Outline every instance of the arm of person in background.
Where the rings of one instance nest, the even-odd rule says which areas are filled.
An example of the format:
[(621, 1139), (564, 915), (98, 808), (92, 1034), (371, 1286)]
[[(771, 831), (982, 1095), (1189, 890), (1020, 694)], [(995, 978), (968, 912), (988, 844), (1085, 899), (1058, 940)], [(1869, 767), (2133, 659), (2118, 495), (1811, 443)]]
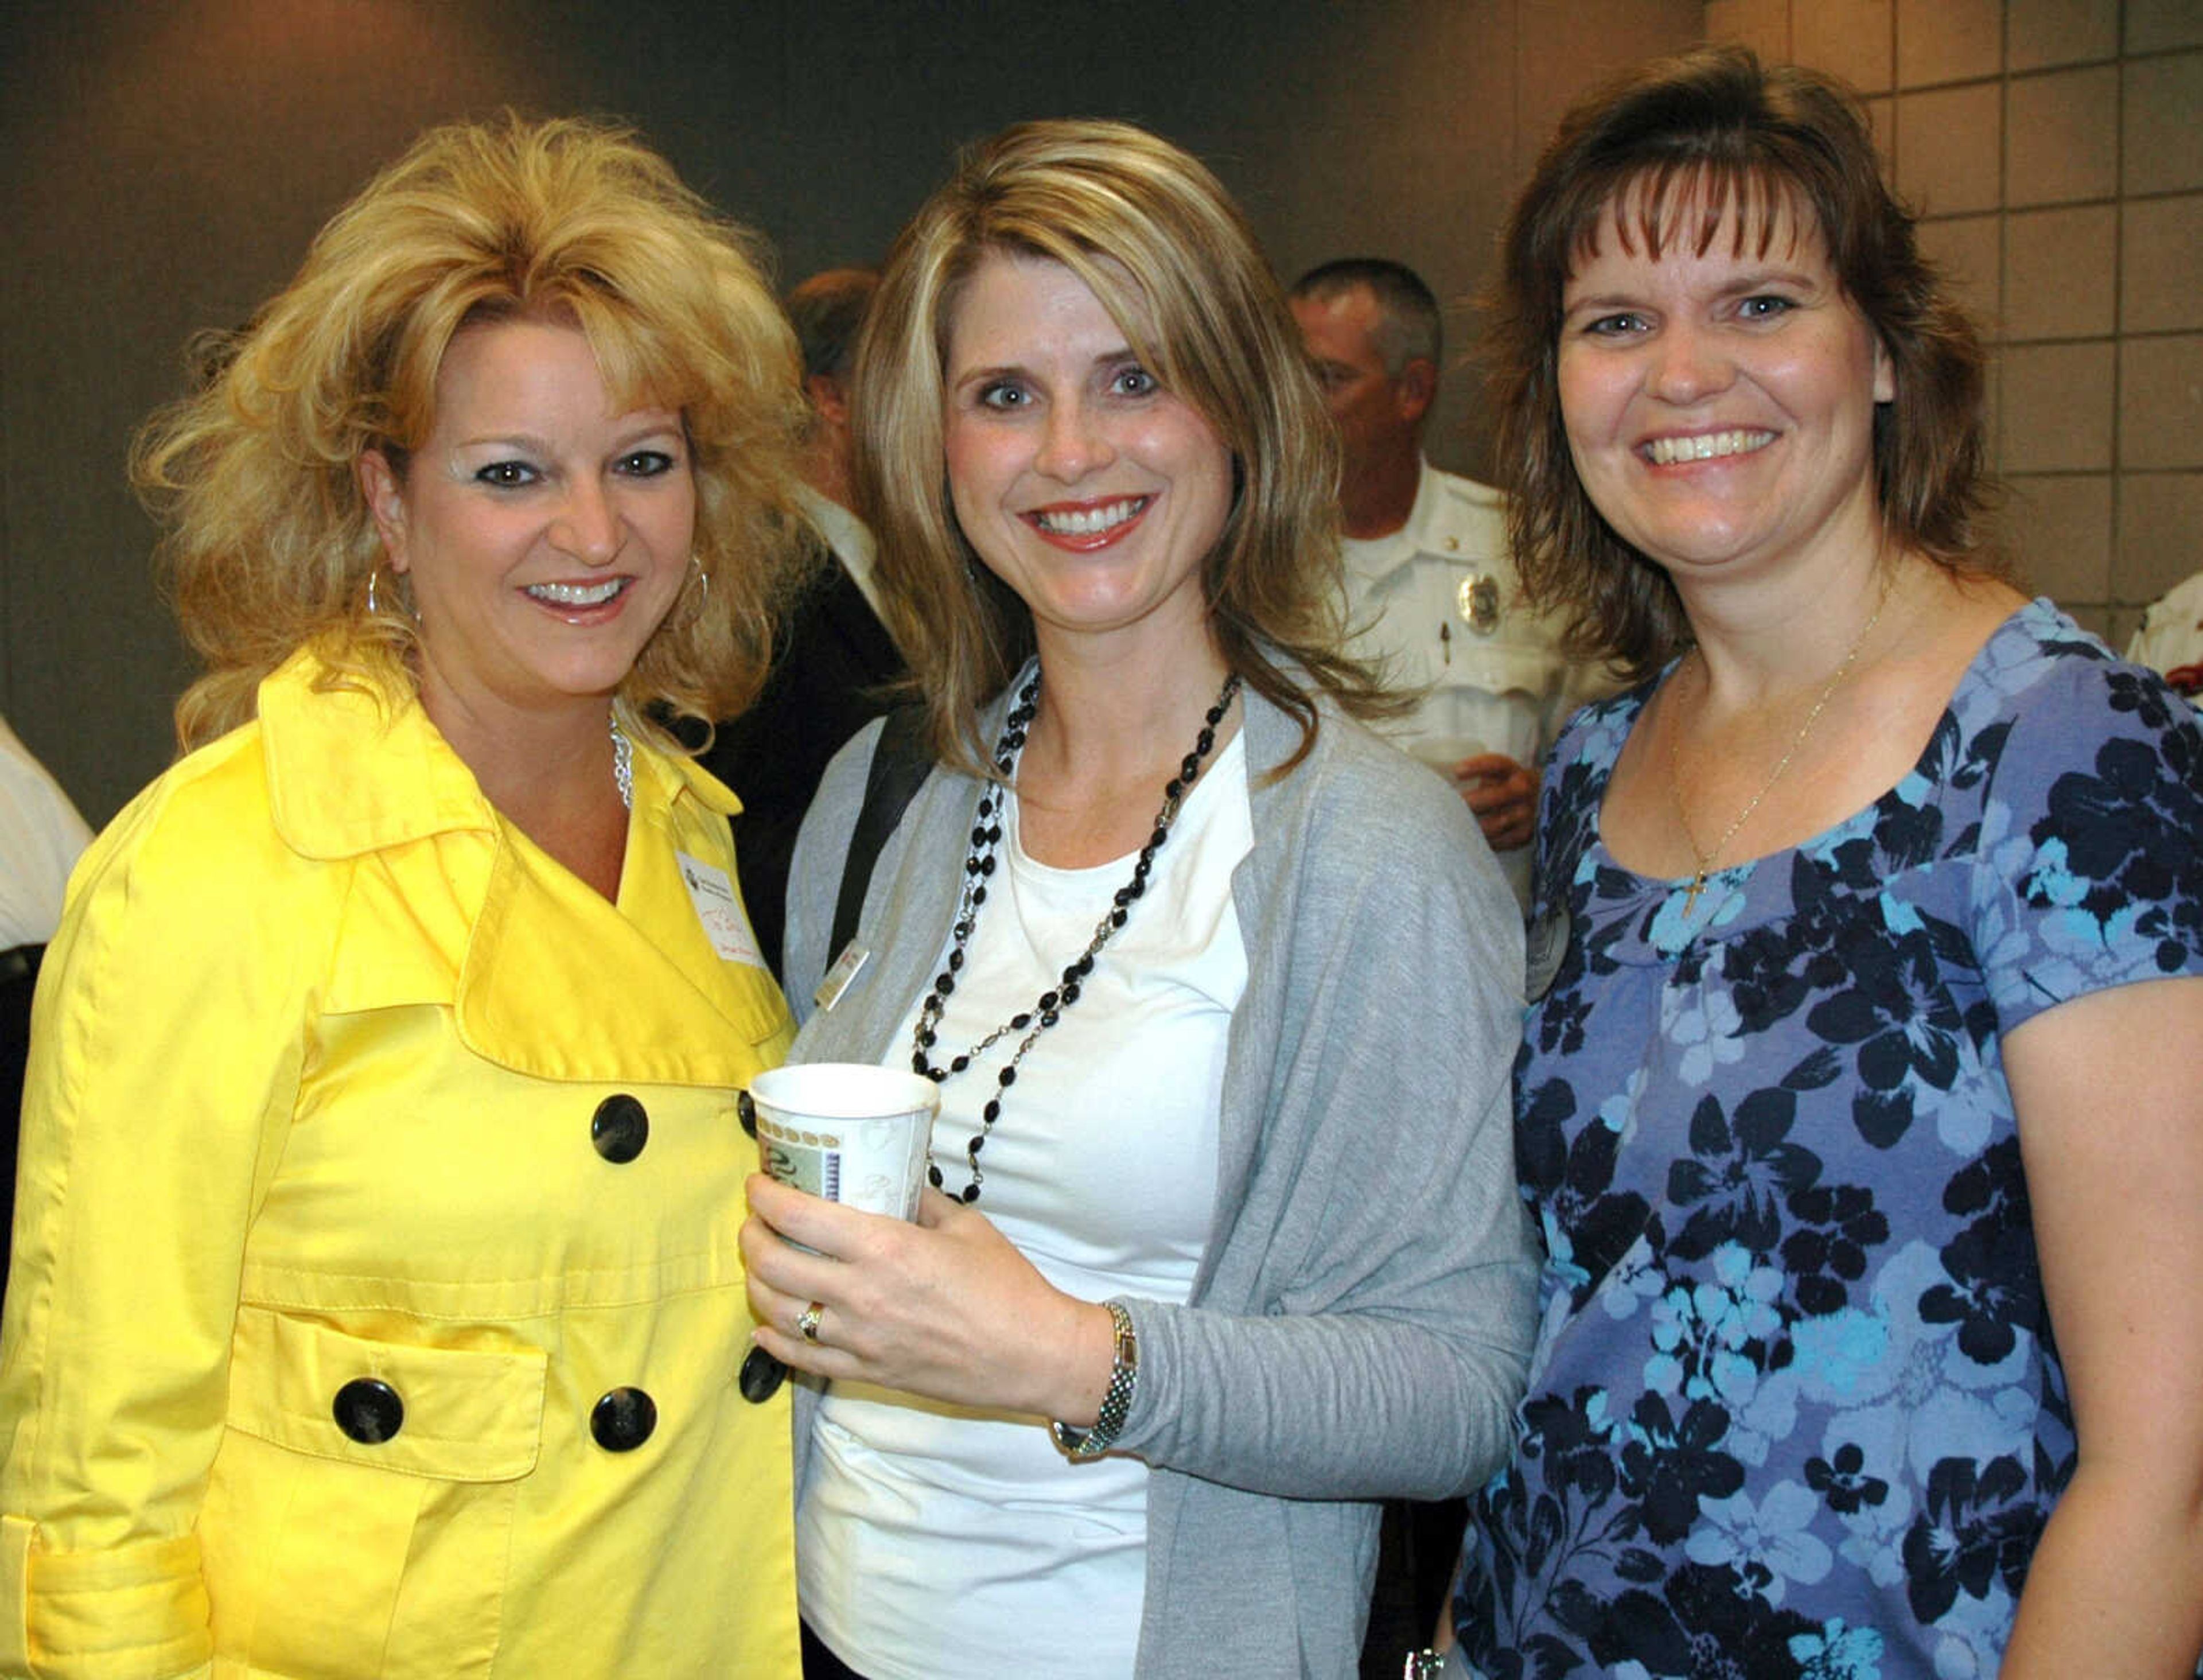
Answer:
[[(1248, 1069), (1266, 1113), (1255, 1174), (1290, 1186), (1264, 1243), (1298, 1257), (1291, 1275), (1258, 1314), (1129, 1301), (1140, 1345), (1140, 1375), (1118, 1446), (1153, 1463), (1253, 1491), (1305, 1498), (1443, 1497), (1481, 1483), (1507, 1452), (1531, 1341), (1535, 1264), (1512, 1169), (1511, 1063), (1520, 1030), (1521, 926), (1518, 908), (1479, 849), (1468, 847), (1462, 807), (1434, 784), (1385, 754), (1331, 794), (1312, 831), (1266, 842), (1307, 847), (1291, 926), (1246, 928), (1251, 975), (1232, 1033), (1279, 1047), (1265, 1066)], [(859, 1378), (949, 1401), (1029, 1411), (1082, 1428), (1094, 1420), (1112, 1369), (1107, 1311), (1054, 1292), (981, 1213), (930, 1194), (914, 1227), (866, 1216), (753, 1178), (753, 1223), (743, 1234), (760, 1343), (793, 1365), (831, 1378)], [(826, 1304), (818, 1346), (792, 1334), (794, 1316), (812, 1298)], [(805, 1256), (776, 1242), (768, 1226), (832, 1257)]]
[(2129, 642), (2125, 656), (2129, 661), (2157, 670), (2174, 689), (2198, 705), (2203, 707), (2203, 572), (2183, 582), (2152, 606)]
[(91, 841), (90, 831), (61, 787), (0, 717), (0, 948), (43, 944), (50, 938), (61, 919), (65, 884), (72, 867)]
[(2077, 1470), (2054, 1510), (2032, 1562), (2002, 1671), (2003, 1679), (2188, 1680), (2203, 1644), (2203, 978), (2181, 978), (2114, 987), (2060, 1004), (2015, 1028), (2004, 1043), (2046, 1292), (2079, 1439)]
[(1540, 782), (1538, 771), (1503, 754), (1492, 753), (1471, 756), (1455, 766), (1451, 775), (1491, 849), (1503, 852), (1528, 845), (1533, 838)]
[(300, 1001), (310, 982), (293, 971), (292, 944), (256, 937), (256, 928), (297, 933), (297, 908), (240, 837), (242, 806), (169, 784), (127, 810), (89, 855), (41, 982), (24, 1116), (15, 1244), (0, 1363), (0, 1675), (204, 1676), (212, 1652), (197, 1527), (208, 1470), (223, 1432), (228, 1362), (246, 1229), (279, 1152), (301, 1064)]

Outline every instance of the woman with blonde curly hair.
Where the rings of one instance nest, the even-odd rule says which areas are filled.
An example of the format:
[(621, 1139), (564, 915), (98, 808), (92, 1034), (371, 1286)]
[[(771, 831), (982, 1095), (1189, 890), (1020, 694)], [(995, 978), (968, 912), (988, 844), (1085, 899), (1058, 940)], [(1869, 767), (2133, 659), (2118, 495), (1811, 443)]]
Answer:
[[(1238, 211), (1208, 169), (1158, 138), (1117, 123), (1035, 122), (977, 146), (898, 241), (859, 352), (859, 476), (902, 637), (930, 707), (930, 772), (877, 861), (852, 944), (872, 955), (803, 1026), (797, 1059), (889, 1063), (941, 1082), (934, 1180), (913, 1225), (862, 1213), (759, 1179), (746, 1242), (764, 1347), (826, 1382), (798, 1398), (799, 1574), (813, 1680), (1004, 1675), (1201, 1677), (1350, 1674), (1361, 1643), (1383, 1496), (1461, 1493), (1499, 1462), (1527, 1345), (1528, 1233), (1510, 1193), (1507, 1073), (1518, 1038), (1521, 919), (1462, 802), (1360, 723), (1386, 701), (1338, 648), (1337, 446), (1284, 297)], [(802, 997), (827, 967), (836, 882), (883, 730), (875, 725), (830, 768), (795, 852), (786, 972)]]
[(781, 1674), (796, 1662), (784, 1404), (747, 1404), (735, 1375), (749, 1322), (737, 1243), (747, 1160), (732, 1092), (785, 1050), (792, 1028), (732, 891), (727, 792), (675, 754), (654, 716), (724, 717), (753, 692), (770, 649), (797, 406), (794, 347), (743, 234), (715, 220), (662, 160), (616, 129), (511, 119), (429, 133), (322, 230), (298, 275), (218, 357), (206, 388), (148, 429), (137, 470), (170, 519), (168, 570), (184, 629), (210, 668), (178, 707), (185, 757), (123, 813), (82, 866), (38, 997), (0, 1381), (0, 1671), (291, 1675)]

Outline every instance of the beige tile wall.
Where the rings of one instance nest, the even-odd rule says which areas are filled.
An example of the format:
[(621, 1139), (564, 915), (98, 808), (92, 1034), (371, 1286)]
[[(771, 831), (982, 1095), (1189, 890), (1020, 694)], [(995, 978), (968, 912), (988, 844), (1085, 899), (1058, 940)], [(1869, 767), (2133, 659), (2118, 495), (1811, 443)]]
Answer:
[(2203, 565), (2203, 0), (1707, 0), (1706, 34), (1845, 76), (1865, 95), (1893, 179), (1922, 213), (1923, 243), (1981, 318), (1994, 347), (1990, 439), (2010, 491), (2004, 529), (2029, 583), (2122, 646), (2147, 603)]

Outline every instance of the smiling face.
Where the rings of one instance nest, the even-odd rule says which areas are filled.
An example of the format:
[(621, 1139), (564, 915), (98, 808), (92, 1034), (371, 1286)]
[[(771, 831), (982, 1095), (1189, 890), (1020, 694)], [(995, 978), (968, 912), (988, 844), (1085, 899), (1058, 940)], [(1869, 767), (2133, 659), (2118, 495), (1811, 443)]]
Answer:
[(466, 328), (453, 339), (437, 375), (434, 428), (399, 477), (380, 452), (362, 458), (361, 478), (393, 571), (408, 577), (419, 622), (423, 705), (441, 725), (456, 707), (472, 716), (542, 712), (609, 698), (683, 589), (694, 523), (695, 490), (680, 415), (668, 409), (615, 411), (586, 336), (574, 325), (519, 318)]
[(1574, 464), (1590, 500), (1623, 540), (1668, 571), (1685, 590), (1710, 577), (1741, 575), (1879, 541), (1872, 434), (1875, 405), (1895, 395), (1889, 358), (1831, 269), (1819, 229), (1781, 199), (1763, 216), (1728, 209), (1700, 254), (1701, 200), (1684, 192), (1663, 220), (1659, 257), (1647, 251), (1635, 202), (1625, 194), (1620, 226), (1611, 205), (1565, 287), (1557, 369), (1561, 406)]
[(1231, 457), (1205, 417), (1158, 383), (1091, 289), (1068, 268), (1050, 261), (996, 253), (985, 258), (963, 287), (949, 314), (943, 417), (945, 453), (954, 513), (972, 549), (1030, 607), (1043, 653), (1066, 636), (1161, 648), (1207, 645), (1208, 629), (1200, 568), (1222, 533), (1232, 498)]

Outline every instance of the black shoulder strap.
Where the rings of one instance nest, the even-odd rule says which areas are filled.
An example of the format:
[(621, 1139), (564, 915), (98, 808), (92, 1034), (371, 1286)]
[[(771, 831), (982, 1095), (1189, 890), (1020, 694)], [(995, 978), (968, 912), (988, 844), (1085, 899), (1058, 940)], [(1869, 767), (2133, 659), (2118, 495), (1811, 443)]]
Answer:
[(853, 936), (877, 857), (932, 766), (924, 742), (926, 711), (923, 704), (911, 701), (889, 711), (870, 766), (864, 797), (848, 845), (827, 955), (829, 962), (836, 960)]

